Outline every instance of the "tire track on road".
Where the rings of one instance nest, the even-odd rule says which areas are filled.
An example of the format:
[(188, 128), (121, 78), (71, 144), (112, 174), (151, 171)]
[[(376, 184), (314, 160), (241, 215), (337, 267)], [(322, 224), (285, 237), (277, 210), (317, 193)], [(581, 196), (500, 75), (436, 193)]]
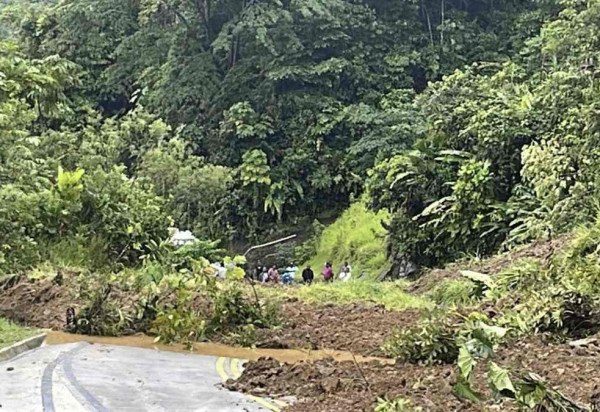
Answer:
[(87, 346), (88, 344), (81, 342), (71, 349), (62, 353), (53, 361), (47, 365), (43, 372), (41, 382), (41, 389), (43, 412), (56, 412), (54, 404), (54, 381), (53, 376), (57, 366), (62, 366), (67, 380), (72, 388), (77, 392), (76, 396), (83, 400), (91, 407), (93, 411), (100, 412), (109, 412), (109, 410), (103, 406), (101, 402), (96, 399), (88, 390), (83, 387), (74, 374), (72, 366), (73, 357)]

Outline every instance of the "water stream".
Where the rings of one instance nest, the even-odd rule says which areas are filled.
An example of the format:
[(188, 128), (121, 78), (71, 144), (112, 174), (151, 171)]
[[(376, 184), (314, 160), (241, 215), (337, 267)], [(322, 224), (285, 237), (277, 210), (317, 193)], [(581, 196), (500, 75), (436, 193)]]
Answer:
[(327, 358), (332, 358), (337, 361), (349, 361), (366, 362), (375, 360), (386, 363), (393, 363), (392, 359), (358, 356), (353, 357), (352, 353), (343, 351), (327, 350), (274, 349), (252, 348), (235, 347), (217, 343), (195, 343), (192, 351), (179, 344), (170, 345), (154, 342), (154, 338), (144, 335), (113, 337), (92, 336), (71, 334), (63, 332), (52, 331), (47, 334), (46, 344), (51, 345), (82, 342), (143, 348), (184, 353), (190, 353), (210, 356), (256, 360), (261, 357), (270, 357), (282, 362), (290, 363)]

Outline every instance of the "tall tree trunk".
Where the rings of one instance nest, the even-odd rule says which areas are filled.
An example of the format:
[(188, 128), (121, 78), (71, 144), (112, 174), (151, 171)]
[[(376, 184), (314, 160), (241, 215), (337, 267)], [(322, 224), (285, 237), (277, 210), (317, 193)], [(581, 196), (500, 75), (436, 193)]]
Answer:
[(445, 14), (445, 0), (441, 0), (441, 16), (440, 35), (440, 45), (443, 45), (444, 41), (444, 34)]
[(430, 45), (433, 45), (434, 41), (433, 36), (432, 26), (430, 16), (426, 5), (424, 1), (425, 0), (422, 0), (422, 7), (427, 21), (429, 36), (430, 41)]

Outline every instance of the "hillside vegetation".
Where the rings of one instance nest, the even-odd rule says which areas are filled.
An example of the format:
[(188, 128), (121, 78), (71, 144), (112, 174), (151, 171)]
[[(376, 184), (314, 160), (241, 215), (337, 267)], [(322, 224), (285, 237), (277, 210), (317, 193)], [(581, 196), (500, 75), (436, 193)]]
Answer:
[[(205, 340), (273, 348), (334, 349), (394, 359), (397, 365), (343, 363), (330, 360), (298, 366), (276, 365), (265, 359), (250, 365), (236, 389), (298, 396), (297, 410), (482, 410), (596, 411), (599, 406), (600, 256), (600, 121), (600, 0), (72, 0), (42, 1), (10, 0), (0, 7), (0, 315), (22, 324), (96, 335), (147, 333), (162, 341), (192, 344)], [(352, 263), (353, 282), (285, 288), (278, 285), (257, 285), (245, 279), (245, 258), (235, 255), (249, 246), (295, 233), (305, 242), (294, 251), (299, 263), (310, 262), (318, 275), (325, 261)], [(400, 274), (407, 265), (421, 268), (421, 280), (373, 283), (377, 273)], [(193, 231), (199, 241), (177, 249), (168, 239), (171, 227)], [(264, 258), (293, 255), (289, 243)], [(325, 229), (314, 220), (338, 218)], [(66, 324), (65, 307), (76, 311)], [(223, 261), (225, 273), (210, 265)]]
[(387, 262), (385, 251), (385, 230), (382, 225), (390, 216), (384, 211), (375, 213), (368, 210), (364, 202), (353, 203), (334, 223), (327, 227), (312, 241), (314, 249), (314, 255), (308, 262), (318, 275), (326, 262), (331, 262), (334, 266), (336, 273), (344, 262), (348, 261), (352, 265), (353, 276), (358, 277), (374, 278), (380, 273)]

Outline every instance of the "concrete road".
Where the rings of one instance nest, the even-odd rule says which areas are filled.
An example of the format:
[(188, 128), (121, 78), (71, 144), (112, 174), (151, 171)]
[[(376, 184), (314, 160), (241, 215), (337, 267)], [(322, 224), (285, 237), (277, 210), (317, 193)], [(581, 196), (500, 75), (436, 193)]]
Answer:
[(263, 411), (267, 409), (276, 410), (263, 400), (228, 391), (220, 386), (221, 381), (228, 377), (224, 370), (225, 359), (206, 356), (157, 351), (157, 350), (95, 344), (79, 343), (40, 347), (11, 360), (0, 363), (0, 412), (13, 411), (17, 412), (138, 411)]

